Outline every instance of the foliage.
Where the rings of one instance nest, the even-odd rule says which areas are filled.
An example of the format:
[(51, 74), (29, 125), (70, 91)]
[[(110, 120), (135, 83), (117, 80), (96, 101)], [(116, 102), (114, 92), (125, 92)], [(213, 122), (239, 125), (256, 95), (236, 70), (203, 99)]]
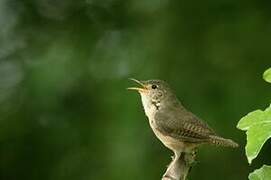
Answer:
[(254, 171), (254, 172), (249, 175), (249, 179), (252, 180), (270, 180), (271, 178), (271, 166), (263, 165), (263, 167)]
[[(251, 164), (253, 159), (255, 159), (258, 155), (265, 142), (271, 137), (271, 104), (268, 108), (263, 111), (261, 110), (256, 110), (248, 114), (240, 120), (237, 126), (240, 130), (246, 131), (247, 137), (247, 143), (245, 148), (246, 152), (246, 154), (249, 164)], [(271, 168), (270, 166), (266, 166), (264, 165), (263, 167), (255, 171), (249, 175), (249, 179), (252, 180), (267, 180), (271, 179)], [(271, 68), (266, 71), (265, 71), (263, 75), (264, 79), (268, 82), (270, 82), (271, 78)]]
[(238, 124), (237, 127), (242, 130), (246, 131), (247, 137), (246, 153), (248, 160), (250, 164), (254, 158), (256, 158), (261, 149), (264, 144), (271, 136), (271, 106), (264, 111), (258, 110), (257, 110), (250, 113), (241, 119)]
[(267, 82), (271, 83), (271, 68), (268, 69), (264, 72), (263, 77)]

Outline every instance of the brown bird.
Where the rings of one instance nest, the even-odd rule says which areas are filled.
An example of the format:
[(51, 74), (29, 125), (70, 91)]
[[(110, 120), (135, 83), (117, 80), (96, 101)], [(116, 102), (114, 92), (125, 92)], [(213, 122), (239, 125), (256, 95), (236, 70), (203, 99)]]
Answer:
[(219, 136), (204, 122), (199, 118), (195, 115), (183, 107), (181, 103), (172, 91), (168, 85), (168, 84), (161, 80), (155, 80), (139, 81), (135, 79), (130, 79), (138, 83), (142, 87), (132, 87), (127, 89), (138, 91), (140, 94), (145, 113), (149, 120), (149, 123), (154, 133), (157, 137), (165, 146), (173, 151), (175, 155), (175, 161), (179, 158), (182, 152), (189, 153), (195, 151), (195, 148), (203, 144), (209, 144), (228, 147), (238, 147), (238, 144), (230, 139), (226, 139)]

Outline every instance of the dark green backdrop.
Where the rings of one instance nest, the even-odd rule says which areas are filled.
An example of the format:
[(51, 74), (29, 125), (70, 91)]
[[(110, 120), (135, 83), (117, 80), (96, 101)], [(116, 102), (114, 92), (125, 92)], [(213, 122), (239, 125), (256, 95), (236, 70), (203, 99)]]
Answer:
[(238, 149), (230, 149), (204, 146), (200, 150), (198, 156), (199, 163), (192, 169), (190, 176), (192, 180), (246, 180), (249, 172), (265, 163), (271, 164), (270, 141), (265, 145), (258, 158), (249, 167), (243, 150), (247, 139), (244, 133), (236, 129), (237, 121), (247, 113), (258, 108), (263, 109), (268, 106), (271, 98), (271, 87), (262, 80), (262, 72), (271, 65), (270, 41), (271, 42), (271, 2), (266, 0), (242, 1), (231, 0), (225, 1), (208, 0), (202, 1), (154, 0), (40, 0), (0, 0), (0, 179), (7, 180), (75, 180), (129, 180), (156, 180), (160, 178), (170, 160), (171, 153), (155, 138), (148, 124), (138, 95), (127, 91), (126, 87), (135, 85), (127, 80), (130, 77), (141, 79), (161, 78), (169, 83), (185, 106), (210, 124), (220, 135), (234, 139), (242, 146)]

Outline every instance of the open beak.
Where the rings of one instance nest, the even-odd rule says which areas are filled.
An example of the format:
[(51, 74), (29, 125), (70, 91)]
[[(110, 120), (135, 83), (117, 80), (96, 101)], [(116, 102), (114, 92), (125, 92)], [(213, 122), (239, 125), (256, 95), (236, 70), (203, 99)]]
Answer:
[(131, 90), (135, 90), (139, 92), (146, 92), (148, 90), (146, 86), (141, 82), (140, 81), (133, 78), (128, 78), (131, 80), (137, 83), (143, 87), (130, 87), (126, 89)]

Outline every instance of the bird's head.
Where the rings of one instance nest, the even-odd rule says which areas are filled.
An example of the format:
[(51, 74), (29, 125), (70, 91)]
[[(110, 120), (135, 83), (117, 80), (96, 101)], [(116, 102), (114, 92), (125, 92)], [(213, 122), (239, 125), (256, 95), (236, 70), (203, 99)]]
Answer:
[(157, 108), (159, 108), (165, 99), (172, 93), (169, 92), (171, 92), (167, 83), (161, 80), (151, 80), (141, 81), (134, 79), (130, 79), (133, 81), (134, 81), (140, 85), (142, 87), (134, 87), (126, 88), (130, 90), (135, 90), (139, 92), (142, 98), (142, 101), (145, 109), (148, 108), (153, 105)]

